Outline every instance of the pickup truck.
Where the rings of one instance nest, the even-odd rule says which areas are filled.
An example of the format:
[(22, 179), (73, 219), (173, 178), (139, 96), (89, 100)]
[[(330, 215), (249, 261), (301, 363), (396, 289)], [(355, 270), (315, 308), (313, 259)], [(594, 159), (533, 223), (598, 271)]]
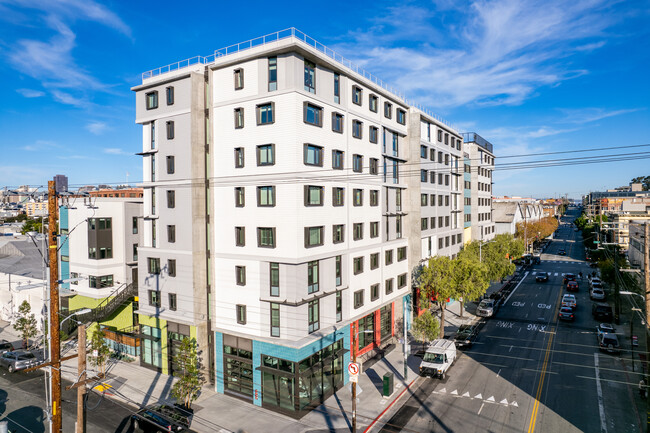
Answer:
[(419, 370), (421, 376), (426, 376), (437, 377), (441, 379), (445, 378), (447, 371), (456, 359), (457, 351), (454, 342), (450, 340), (438, 339), (432, 342), (427, 349), (423, 357)]
[(495, 314), (496, 305), (495, 300), (491, 299), (482, 299), (477, 307), (477, 315), (483, 317), (491, 317)]

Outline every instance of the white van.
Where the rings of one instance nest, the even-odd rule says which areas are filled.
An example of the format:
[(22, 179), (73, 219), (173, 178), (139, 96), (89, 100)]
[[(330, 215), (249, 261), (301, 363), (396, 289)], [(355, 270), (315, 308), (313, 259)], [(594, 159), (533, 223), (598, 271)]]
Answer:
[(456, 359), (457, 353), (456, 347), (454, 341), (441, 339), (437, 339), (430, 344), (425, 353), (420, 368), (420, 375), (423, 376), (439, 377), (440, 379), (444, 379), (448, 369)]

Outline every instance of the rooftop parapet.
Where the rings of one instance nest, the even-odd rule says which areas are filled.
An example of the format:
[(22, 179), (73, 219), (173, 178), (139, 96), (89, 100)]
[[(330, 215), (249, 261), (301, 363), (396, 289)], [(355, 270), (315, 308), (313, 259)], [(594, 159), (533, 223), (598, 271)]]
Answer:
[(467, 132), (462, 134), (464, 143), (474, 142), (488, 151), (493, 154), (493, 145), (478, 134), (474, 132)]

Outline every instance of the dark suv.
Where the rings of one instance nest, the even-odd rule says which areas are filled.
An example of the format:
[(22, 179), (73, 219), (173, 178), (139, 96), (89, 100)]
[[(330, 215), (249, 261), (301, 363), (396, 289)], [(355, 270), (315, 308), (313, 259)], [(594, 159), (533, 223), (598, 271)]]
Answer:
[(612, 307), (607, 304), (603, 303), (593, 303), (592, 306), (592, 314), (595, 319), (606, 322), (611, 322), (613, 317)]
[(135, 430), (141, 429), (144, 433), (151, 432), (188, 432), (191, 421), (192, 413), (186, 409), (177, 405), (172, 406), (168, 405), (162, 405), (158, 404), (145, 407), (132, 415), (132, 423)]

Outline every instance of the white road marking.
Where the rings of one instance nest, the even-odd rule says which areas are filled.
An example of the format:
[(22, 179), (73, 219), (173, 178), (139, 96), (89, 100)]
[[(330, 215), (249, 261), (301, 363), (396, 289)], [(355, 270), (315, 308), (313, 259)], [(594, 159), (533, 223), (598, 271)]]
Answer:
[(456, 390), (453, 391), (449, 394), (454, 395), (458, 395), (458, 391)]
[(465, 392), (462, 396), (463, 397), (470, 397), (470, 396), (469, 392)]
[(501, 403), (499, 404), (503, 404), (507, 406), (508, 404), (507, 398), (506, 400), (505, 398), (499, 402)]
[(494, 396), (489, 397), (486, 401), (489, 402), (495, 402), (495, 400)]
[(442, 393), (446, 393), (446, 388), (443, 388), (443, 389), (438, 392)]
[(477, 414), (477, 415), (481, 415), (480, 414), (484, 406), (484, 403), (482, 403), (480, 408)]
[(507, 303), (512, 295), (513, 295), (522, 282), (523, 282), (528, 275), (528, 272), (526, 272), (524, 276), (513, 290), (506, 299), (504, 303)]
[(515, 401), (511, 403), (512, 406), (517, 407), (518, 407), (518, 405), (516, 401)]
[(481, 399), (483, 398), (481, 393), (478, 394), (473, 398), (477, 399)]
[(607, 427), (606, 425), (602, 391), (600, 380), (599, 371), (599, 354), (594, 352), (594, 358), (595, 370), (597, 389), (598, 400), (599, 412), (600, 416), (601, 430), (603, 433), (607, 433)]
[(554, 276), (558, 276), (558, 275), (557, 271), (554, 275)]
[(500, 368), (496, 376), (499, 377), (501, 369)]
[(509, 351), (510, 353), (513, 347), (513, 345), (511, 345)]
[(533, 274), (531, 275), (536, 275), (537, 272), (535, 271), (531, 273)]

